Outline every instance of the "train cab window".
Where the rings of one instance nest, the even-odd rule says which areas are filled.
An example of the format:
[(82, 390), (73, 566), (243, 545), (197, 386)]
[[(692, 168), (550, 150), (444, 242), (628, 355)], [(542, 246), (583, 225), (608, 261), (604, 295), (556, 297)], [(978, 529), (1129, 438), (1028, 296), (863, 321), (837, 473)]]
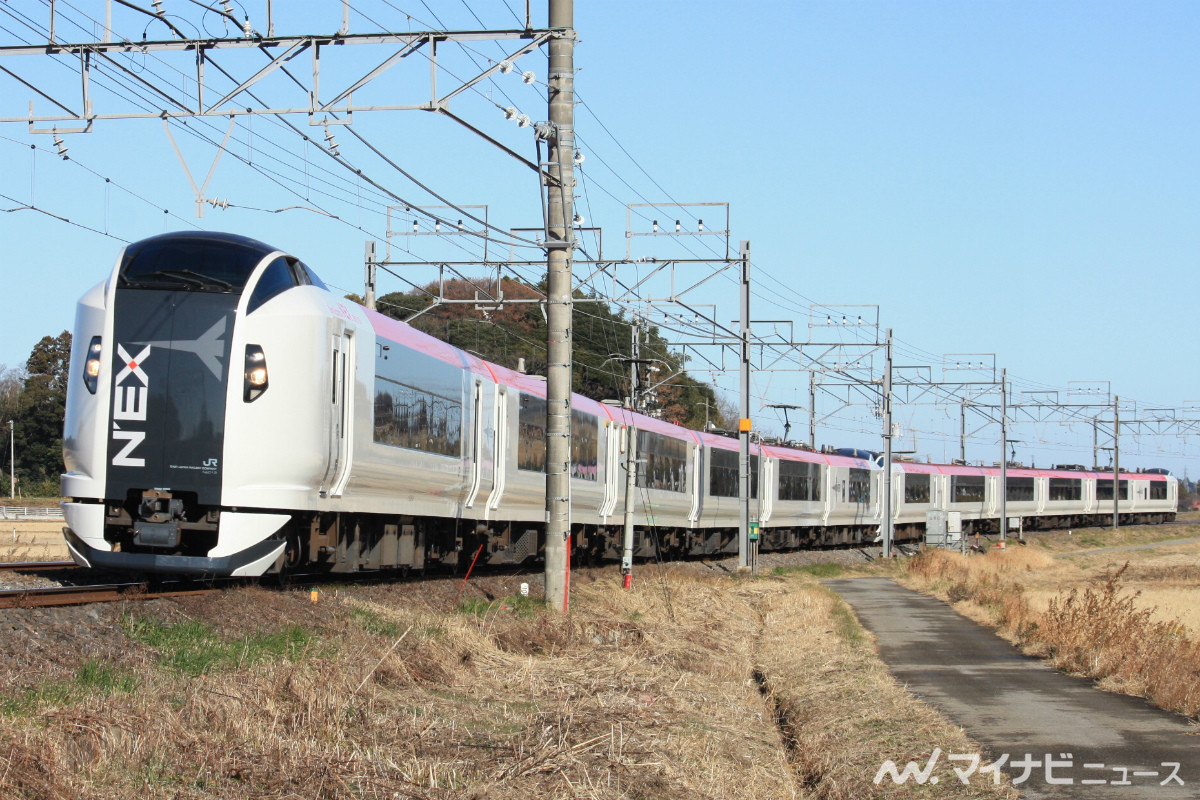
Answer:
[(1033, 501), (1035, 498), (1034, 494), (1035, 490), (1034, 478), (1030, 477), (1008, 477), (1006, 480), (1006, 501)]
[(971, 502), (983, 502), (985, 498), (985, 484), (983, 476), (959, 475), (953, 475), (951, 483), (951, 490), (952, 502), (958, 503)]
[(288, 260), (282, 256), (272, 261), (261, 275), (248, 302), (247, 313), (252, 312), (280, 293), (299, 285), (297, 276)]
[(930, 502), (930, 478), (929, 474), (904, 473), (905, 499), (906, 503), (922, 504)]
[(257, 264), (274, 250), (269, 246), (248, 238), (229, 234), (196, 231), (187, 233), (172, 233), (150, 238), (126, 247), (118, 274), (118, 289), (179, 290), (224, 293), (241, 293)]
[[(1082, 479), (1050, 478), (1048, 489), (1048, 501), (1077, 501), (1082, 499)], [(1111, 487), (1110, 489), (1110, 500), (1111, 498)]]
[(323, 290), (328, 291), (327, 285), (304, 263), (293, 259), (291, 263), (293, 267), (297, 272), (301, 283), (307, 285), (311, 285)]
[[(1097, 479), (1096, 496), (1097, 500), (1113, 500), (1113, 483), (1112, 479)], [(1119, 500), (1128, 500), (1128, 480), (1119, 480)]]

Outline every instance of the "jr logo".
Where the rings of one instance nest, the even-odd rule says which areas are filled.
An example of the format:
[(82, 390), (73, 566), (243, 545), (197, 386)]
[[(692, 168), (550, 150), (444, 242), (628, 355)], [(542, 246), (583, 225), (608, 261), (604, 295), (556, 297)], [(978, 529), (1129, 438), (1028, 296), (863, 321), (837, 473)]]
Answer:
[(117, 375), (114, 382), (112, 423), (112, 436), (114, 441), (124, 441), (125, 445), (112, 459), (112, 465), (124, 467), (144, 467), (145, 459), (132, 457), (133, 452), (145, 439), (146, 431), (121, 429), (120, 422), (146, 422), (148, 395), (148, 377), (142, 366), (151, 353), (151, 345), (146, 345), (136, 356), (132, 356), (118, 343), (117, 348), (118, 355), (124, 362), (125, 366)]

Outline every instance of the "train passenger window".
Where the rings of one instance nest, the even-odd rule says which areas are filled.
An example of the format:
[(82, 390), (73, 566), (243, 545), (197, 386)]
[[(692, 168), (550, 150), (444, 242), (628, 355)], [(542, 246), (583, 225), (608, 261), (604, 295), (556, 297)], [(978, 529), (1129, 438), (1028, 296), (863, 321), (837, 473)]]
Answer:
[(598, 467), (597, 461), (598, 451), (597, 437), (598, 427), (598, 418), (594, 415), (572, 409), (571, 422), (571, 477), (596, 482)]
[(247, 313), (251, 313), (275, 296), (298, 285), (297, 279), (286, 258), (280, 257), (272, 261), (261, 275), (248, 302)]
[(637, 446), (638, 466), (636, 478), (638, 487), (649, 488), (683, 493), (687, 491), (686, 480), (686, 468), (687, 446), (686, 442), (663, 435), (645, 431), (638, 431)]
[(460, 456), (462, 409), (458, 400), (438, 395), (385, 378), (377, 376), (374, 406), (374, 441), (383, 444), (451, 456)]
[(985, 484), (983, 476), (960, 475), (953, 475), (951, 483), (951, 490), (952, 502), (958, 503), (969, 502), (983, 502), (985, 498)]
[[(1112, 479), (1097, 479), (1097, 500), (1113, 500), (1113, 492), (1112, 487), (1113, 483)], [(1128, 480), (1120, 480), (1118, 491), (1120, 500), (1128, 500)]]
[(1150, 483), (1149, 492), (1149, 499), (1154, 500), (1168, 500), (1167, 485), (1166, 481), (1155, 481)]
[[(714, 448), (711, 452), (709, 475), (709, 495), (719, 497), (739, 497), (739, 464), (740, 454), (736, 451), (718, 449)], [(759, 463), (759, 457), (751, 454), (750, 473), (750, 498), (757, 498)]]
[[(1077, 501), (1082, 499), (1082, 479), (1050, 478), (1048, 501)], [(1109, 496), (1111, 500), (1111, 486)]]
[(814, 463), (780, 460), (779, 465), (779, 499), (786, 501), (820, 501), (820, 465)]
[(547, 406), (544, 398), (522, 393), (520, 397), (518, 423), (518, 444), (517, 463), (518, 469), (529, 471), (546, 472), (546, 447), (545, 424)]
[(866, 504), (870, 502), (870, 471), (865, 469), (850, 468), (849, 472), (848, 493), (847, 498), (849, 502)]
[(1008, 477), (1006, 480), (1006, 500), (1011, 501), (1033, 501), (1035, 491), (1034, 478), (1030, 477)]
[(905, 503), (922, 504), (930, 502), (930, 476), (925, 474), (904, 473)]

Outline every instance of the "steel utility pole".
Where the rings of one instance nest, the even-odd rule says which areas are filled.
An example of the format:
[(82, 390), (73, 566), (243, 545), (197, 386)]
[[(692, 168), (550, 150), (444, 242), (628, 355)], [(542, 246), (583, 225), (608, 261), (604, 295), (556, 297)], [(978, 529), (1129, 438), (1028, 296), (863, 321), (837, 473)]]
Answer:
[(1114, 412), (1113, 445), (1113, 520), (1112, 526), (1115, 531), (1119, 526), (1119, 432), (1120, 428), (1119, 417), (1119, 396), (1114, 395), (1113, 408)]
[(814, 451), (816, 450), (815, 442), (816, 414), (815, 406), (816, 388), (816, 381), (817, 371), (810, 372), (809, 395), (809, 410), (810, 410), (808, 443), (810, 448)]
[[(637, 464), (635, 453), (635, 434), (631, 419), (630, 424), (626, 426), (626, 479), (622, 559), (622, 568), (624, 588), (630, 590), (632, 581), (633, 551)], [(638, 411), (640, 345), (640, 327), (638, 318), (635, 314), (631, 327), (630, 392), (627, 402), (627, 408), (631, 414)]]
[(966, 440), (966, 412), (967, 402), (966, 398), (962, 398), (961, 403), (960, 432), (960, 460), (964, 465), (966, 462), (966, 450), (965, 446)]
[(885, 370), (883, 380), (883, 399), (884, 442), (885, 448), (882, 476), (882, 489), (883, 537), (882, 558), (891, 558), (894, 535), (894, 522), (892, 516), (892, 452), (893, 448), (892, 413), (892, 379), (893, 361), (892, 328), (886, 330), (886, 341)]
[(548, 86), (550, 134), (546, 186), (548, 307), (547, 372), (547, 423), (546, 502), (547, 522), (544, 551), (545, 599), (555, 610), (567, 612), (569, 602), (571, 410), (570, 405), (572, 366), (572, 308), (573, 192), (575, 184), (573, 173), (574, 136), (573, 131), (573, 52), (575, 33), (573, 26), (573, 0), (548, 0), (548, 26), (554, 34), (549, 44), (549, 65)]
[(738, 536), (739, 568), (750, 568), (751, 562), (749, 531), (751, 482), (750, 473), (750, 434), (751, 430), (750, 407), (750, 245), (749, 241), (740, 241), (741, 276), (740, 281), (740, 374), (739, 463), (739, 531)]
[(1001, 433), (1001, 458), (1000, 490), (1000, 518), (1001, 524), (1000, 541), (1005, 543), (1008, 529), (1007, 510), (1007, 404), (1006, 368), (1001, 369), (1001, 415), (1000, 419)]
[(373, 240), (365, 243), (365, 283), (364, 306), (371, 310), (377, 310), (376, 299), (376, 282), (377, 278), (376, 257), (376, 244)]
[(14, 421), (9, 419), (8, 424), (10, 431), (10, 499), (15, 499), (15, 449), (14, 426)]

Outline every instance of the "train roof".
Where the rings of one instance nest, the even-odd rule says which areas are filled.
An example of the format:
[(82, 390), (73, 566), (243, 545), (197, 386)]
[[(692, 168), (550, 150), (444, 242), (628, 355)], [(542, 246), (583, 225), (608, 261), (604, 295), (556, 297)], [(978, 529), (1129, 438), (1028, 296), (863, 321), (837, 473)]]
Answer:
[[(481, 376), (487, 376), (496, 383), (511, 387), (525, 394), (546, 398), (547, 391), (545, 378), (523, 373), (489, 362), (391, 317), (360, 307), (377, 335)], [(700, 443), (711, 448), (726, 450), (739, 450), (738, 439), (702, 431), (697, 431), (672, 423), (592, 400), (572, 392), (572, 407), (606, 419), (634, 425), (639, 429)], [(878, 468), (878, 463), (864, 456), (873, 452), (859, 449), (841, 454), (828, 454), (781, 446), (752, 443), (750, 452), (778, 459), (867, 469)], [(894, 462), (894, 469), (915, 474), (1000, 475), (1000, 467), (926, 464), (913, 462)], [(1008, 470), (1009, 477), (1111, 478), (1111, 472), (1087, 472), (1064, 470), (1044, 470), (1014, 467)], [(1166, 480), (1168, 476), (1156, 473), (1122, 473), (1121, 479)], [(218, 237), (238, 239), (264, 247), (262, 243), (229, 234), (214, 234)]]
[[(938, 474), (980, 476), (1000, 476), (1001, 468), (997, 466), (944, 465), (909, 462), (894, 462), (894, 467), (906, 473), (919, 474)], [(1112, 480), (1112, 473), (1108, 471), (1089, 471), (1042, 469), (1019, 467), (1009, 467), (1007, 471), (1007, 477), (1051, 477), (1055, 478)], [(1121, 480), (1141, 480), (1152, 481), (1165, 480), (1167, 476), (1155, 473), (1133, 473), (1121, 471), (1120, 476)]]

